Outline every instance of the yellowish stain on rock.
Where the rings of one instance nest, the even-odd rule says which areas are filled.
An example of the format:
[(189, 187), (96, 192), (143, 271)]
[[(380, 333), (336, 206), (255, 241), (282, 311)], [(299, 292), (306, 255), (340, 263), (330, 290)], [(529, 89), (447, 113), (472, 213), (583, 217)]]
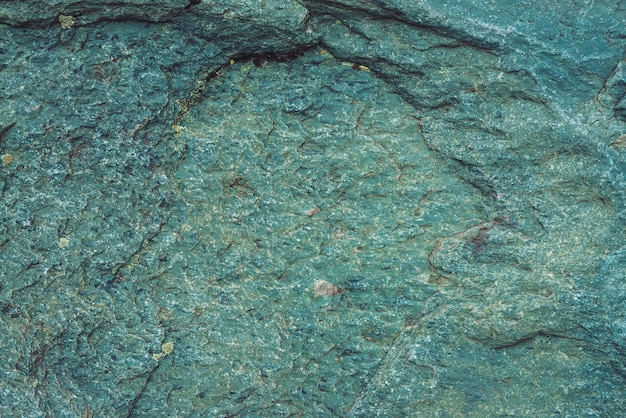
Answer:
[(63, 15), (59, 15), (58, 19), (60, 24), (63, 29), (68, 29), (72, 27), (75, 23), (76, 22), (74, 17), (73, 16)]
[(174, 347), (174, 343), (175, 342), (171, 341), (169, 342), (163, 343), (161, 346), (161, 351), (162, 352), (153, 354), (152, 356), (155, 361), (158, 361), (172, 352)]
[(3, 165), (6, 166), (10, 165), (13, 160), (13, 156), (12, 155), (7, 153), (7, 154), (2, 155), (2, 157), (1, 157)]

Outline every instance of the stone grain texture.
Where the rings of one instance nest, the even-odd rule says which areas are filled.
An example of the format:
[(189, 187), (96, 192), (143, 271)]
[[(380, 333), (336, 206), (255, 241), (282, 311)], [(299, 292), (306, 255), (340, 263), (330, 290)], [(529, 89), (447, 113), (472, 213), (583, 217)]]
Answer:
[[(0, 334), (0, 416), (245, 416), (626, 416), (626, 195), (626, 7), (619, 1), (358, 1), (0, 1)], [(333, 291), (319, 292), (317, 282)]]

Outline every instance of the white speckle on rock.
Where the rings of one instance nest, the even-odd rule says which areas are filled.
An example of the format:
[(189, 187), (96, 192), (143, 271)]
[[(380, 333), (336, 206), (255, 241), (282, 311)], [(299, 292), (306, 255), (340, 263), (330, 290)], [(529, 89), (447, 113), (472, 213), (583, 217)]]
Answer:
[(313, 288), (315, 295), (325, 297), (333, 296), (342, 293), (344, 290), (336, 286), (331, 283), (324, 280), (316, 280)]

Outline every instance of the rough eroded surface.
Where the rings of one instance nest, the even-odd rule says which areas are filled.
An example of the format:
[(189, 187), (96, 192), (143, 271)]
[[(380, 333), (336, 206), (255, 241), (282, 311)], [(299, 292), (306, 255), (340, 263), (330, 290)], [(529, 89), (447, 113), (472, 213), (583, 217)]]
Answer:
[(0, 2), (0, 332), (3, 336), (0, 382), (0, 415), (13, 416), (485, 416), (618, 416), (626, 414), (626, 249), (624, 245), (626, 142), (626, 9), (619, 1), (577, 2), (425, 1), (60, 1)]

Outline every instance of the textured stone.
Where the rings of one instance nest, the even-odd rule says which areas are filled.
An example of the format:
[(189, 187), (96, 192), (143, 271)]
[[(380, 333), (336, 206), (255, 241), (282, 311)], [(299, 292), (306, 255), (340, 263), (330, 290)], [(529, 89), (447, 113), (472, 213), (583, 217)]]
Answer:
[[(3, 336), (0, 399), (1, 416), (417, 416), (581, 416), (625, 415), (626, 338), (625, 165), (625, 9), (618, 0), (601, 2), (403, 1), (105, 1), (0, 2), (0, 330)], [(328, 298), (315, 295), (318, 283), (326, 283)]]

